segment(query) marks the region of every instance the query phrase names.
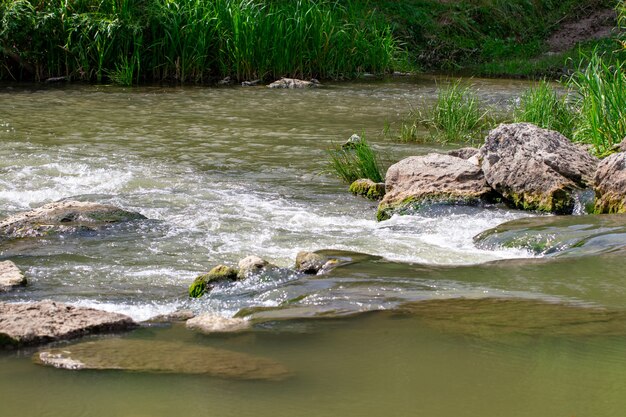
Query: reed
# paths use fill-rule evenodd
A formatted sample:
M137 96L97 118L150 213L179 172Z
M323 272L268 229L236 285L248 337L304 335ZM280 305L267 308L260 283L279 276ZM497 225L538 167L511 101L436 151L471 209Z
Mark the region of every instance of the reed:
M489 112L483 109L479 99L472 90L470 86L463 86L459 80L445 87L439 89L438 95L435 104L427 110L413 109L409 118L400 128L400 138L404 141L431 141L443 143L456 142L465 142L474 143L480 140L482 133L491 125ZM430 136L419 136L423 129L429 130Z
M515 122L528 122L543 128L558 131L568 138L572 139L574 129L576 122L576 112L570 105L566 94L559 96L556 91L549 82L543 81L536 86L530 89L521 96L519 102L514 109L514 118Z
M336 146L327 150L328 158L328 170L335 175L347 183L351 183L358 179L368 178L375 182L383 182L384 178L381 160L375 151L363 137L360 141L341 146Z
M574 132L574 140L592 144L597 154L604 154L609 151L626 136L626 69L623 61L610 65L604 61L601 55L594 53L590 58L588 64L579 68L572 76L569 81L570 86L576 90L580 115L579 121Z
M148 81L204 82L227 76L243 79L290 77L349 78L363 72L381 73L392 70L399 48L388 26L363 2L319 0L270 1L249 0L89 0L70 2L58 0L0 0L0 77L4 79L42 79L53 76L67 76L77 79L94 81L113 80L124 84Z

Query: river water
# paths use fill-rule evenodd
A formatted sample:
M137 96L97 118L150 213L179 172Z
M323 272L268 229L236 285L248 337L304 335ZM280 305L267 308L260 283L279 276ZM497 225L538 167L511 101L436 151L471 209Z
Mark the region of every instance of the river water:
M441 207L376 223L374 203L348 194L346 186L326 172L326 149L356 133L363 134L389 162L442 148L393 142L382 138L383 127L399 122L409 107L434 100L438 82L428 77L329 85L318 90L296 91L243 88L67 86L58 88L0 86L0 217L66 198L109 203L142 213L149 219L91 235L52 238L0 247L0 260L11 259L28 275L29 287L0 296L0 301L56 300L124 313L140 320L181 309L232 316L246 307L265 323L237 336L199 336L179 326L144 328L124 337L217 347L274 359L291 369L293 376L283 382L243 381L197 376L88 371L74 372L43 368L31 363L31 351L0 353L0 416L248 416L283 415L306 416L622 416L626 407L626 336L621 315L626 297L623 256L613 253L559 257L540 256L525 248L478 248L472 237L504 222L529 216L503 207ZM280 272L219 288L201 299L190 301L185 294L194 277L221 263L232 265L253 253L282 268ZM289 270L299 250L329 250L351 263L326 275L305 278ZM471 80L485 102L499 108L509 105L529 85L515 80ZM599 308L614 318L594 320ZM504 299L502 305L479 301Z

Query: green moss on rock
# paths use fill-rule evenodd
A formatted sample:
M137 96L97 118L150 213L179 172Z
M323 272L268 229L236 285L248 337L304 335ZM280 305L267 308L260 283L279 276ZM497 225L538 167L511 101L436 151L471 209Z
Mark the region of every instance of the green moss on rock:
M198 298L211 289L214 284L221 282L233 281L237 280L238 272L236 269L223 265L218 265L205 274L198 276L194 281L189 288L189 296L193 298Z
M385 183L377 183L369 179L358 179L350 185L349 189L353 194L363 196L369 199L375 200L379 200L383 198L385 194Z

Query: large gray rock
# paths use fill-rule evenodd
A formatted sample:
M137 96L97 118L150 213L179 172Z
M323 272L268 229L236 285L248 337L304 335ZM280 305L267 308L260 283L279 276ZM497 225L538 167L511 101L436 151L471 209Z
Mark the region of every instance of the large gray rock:
M282 78L268 85L268 88L280 88L291 89L312 88L321 86L318 80L312 79L309 81L302 80L290 78Z
M424 156L414 156L406 158L391 166L388 170L385 179L386 194L378 207L377 219L382 220L388 219L394 213L400 213L409 211L424 204L433 203L473 204L490 197L492 190L486 182L477 158L467 160L449 155L432 153Z
M626 152L619 152L604 159L600 162L594 178L594 187L596 195L596 199L594 209L595 213L626 213Z
M0 239L10 239L51 235L63 233L74 233L82 231L96 230L109 224L146 218L141 214L124 210L114 206L90 202L70 201L62 201L47 204L34 210L8 217L0 222Z
M107 312L89 308L74 307L66 304L49 301L21 304L0 303L0 346L17 346L42 344L58 340L74 338L94 333L113 332L126 330L136 327L136 323L129 317L121 314Z
M513 206L522 209L568 214L572 212L575 204L573 191L592 186L598 160L557 132L544 129L528 123L503 124L490 132L481 150L481 154L483 158L482 167L487 183L507 200Z
M13 262L9 261L0 262L0 292L9 291L17 287L26 285L27 281L23 274L19 269Z
M85 342L60 348L37 352L33 357L34 363L69 370L120 370L137 372L160 373L196 374L227 378L250 380L282 380L292 375L285 366L273 360L236 352L195 344L188 344L155 340L143 340L120 338L107 338L102 340Z

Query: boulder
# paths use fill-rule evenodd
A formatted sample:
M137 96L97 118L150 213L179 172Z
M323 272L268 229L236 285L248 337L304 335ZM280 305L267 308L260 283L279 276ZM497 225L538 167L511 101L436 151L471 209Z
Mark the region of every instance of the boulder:
M251 275L260 273L269 266L269 263L258 256L251 255L239 261L238 266L239 270L238 275L238 279L245 279Z
M425 204L437 203L458 204L474 204L484 199L488 200L492 195L492 190L486 182L482 170L476 164L464 159L444 154L431 153L423 156L414 156L406 158L391 166L387 172L385 182L386 193L378 208L377 219L382 220L390 218L393 213L403 213L414 209Z
M488 184L499 193L514 207L527 210L535 210L565 214L572 213L575 203L573 191L593 185L593 179L599 160L571 142L558 132L543 129L528 123L503 124L490 132L481 150L483 171Z
M307 81L297 79L289 78L282 78L268 85L268 88L279 88L294 89L309 88L313 88L321 86L318 80L314 79Z
M17 346L42 344L58 340L74 338L96 333L124 331L136 327L136 323L129 316L87 308L83 308L50 301L43 301L32 303L20 304L0 303L0 346Z
M198 276L194 281L189 288L189 296L193 298L197 298L203 295L207 291L211 290L216 283L234 281L238 279L238 272L236 269L223 265L218 265L205 274Z
M205 334L218 333L224 333L237 332L250 329L251 325L249 321L239 318L227 318L211 313L205 313L186 321L186 327L191 330L195 330Z
M50 203L31 211L11 216L0 221L0 239L12 239L30 237L37 237L65 233L73 233L97 230L109 224L117 223L146 218L141 214L124 210L114 206L90 202L66 201Z
M120 338L105 338L105 339L80 343L60 348L41 351L34 354L33 359L36 364L71 370L119 370L136 372L159 373L192 374L246 380L267 380L276 381L288 378L291 374L285 366L273 360L241 353L195 344L154 340L147 340Z
M596 198L594 208L594 213L626 213L626 152L618 152L607 157L600 162L594 178L594 187Z
M350 185L349 189L353 194L363 196L369 199L376 200L380 200L384 197L385 193L385 183L377 183L369 179L358 179Z
M13 262L9 261L0 262L0 292L9 291L17 287L26 285L27 281L23 274L19 269Z

